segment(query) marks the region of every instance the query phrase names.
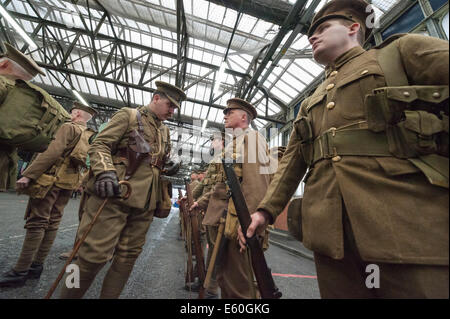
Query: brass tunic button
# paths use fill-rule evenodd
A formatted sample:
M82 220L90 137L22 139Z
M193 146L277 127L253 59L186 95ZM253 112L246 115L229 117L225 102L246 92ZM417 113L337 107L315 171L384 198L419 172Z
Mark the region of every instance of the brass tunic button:
M335 84L329 84L326 89L329 91L330 90L334 88L335 86Z
M342 158L340 156L336 156L332 158L333 163L334 162L338 162L341 161Z
M335 106L336 105L335 102L331 102L327 104L327 109L332 110Z
M403 95L406 97L410 97L411 95L409 92L405 91L404 93L403 91Z
M336 76L338 73L338 71L334 71L330 73L330 76Z
M438 92L436 92L433 94L433 98L439 99L441 96L442 95Z
M365 75L369 73L369 71L368 70L364 70L361 74L361 75Z

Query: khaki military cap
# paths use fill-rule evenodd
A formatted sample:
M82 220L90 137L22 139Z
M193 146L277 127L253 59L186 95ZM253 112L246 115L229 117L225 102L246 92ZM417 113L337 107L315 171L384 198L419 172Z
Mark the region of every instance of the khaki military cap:
M44 76L46 75L44 72L37 64L32 58L27 56L6 42L2 43L5 45L6 49L6 53L2 55L0 55L0 57L6 57L14 61L20 65L23 68L34 77L35 76L39 73L40 74Z
M363 0L332 0L325 5L314 17L310 28L308 32L308 37L311 37L319 25L328 20L339 18L354 22L359 23L365 35L365 41L369 36L373 27L367 25L367 18L374 13L373 7L369 10L367 9L370 4Z
M78 102L74 102L72 107L70 111L74 110L72 109L77 109L85 111L89 113L93 116L98 114L98 111L93 108L89 106L84 105Z
M180 105L182 101L185 101L187 97L185 93L179 88L175 86L165 82L160 81L156 81L155 84L157 88L157 92L158 91L165 94L169 100L173 103L179 108L181 107Z
M255 107L250 103L242 99L238 98L233 98L227 101L227 108L223 111L225 115L229 110L234 109L241 109L245 111L251 115L253 121L257 116L257 111Z

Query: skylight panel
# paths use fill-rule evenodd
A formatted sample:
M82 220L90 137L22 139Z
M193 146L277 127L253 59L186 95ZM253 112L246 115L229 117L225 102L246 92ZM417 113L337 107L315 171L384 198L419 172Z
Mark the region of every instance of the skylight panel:
M291 87L294 86L298 83L298 81L294 82L284 82L284 75L280 80L275 86L288 95L292 98L296 96L296 95L300 92L295 89Z
M303 35L297 39L291 46L292 49L299 50L300 50L311 47L307 36L305 35Z
M260 18L256 24L253 30L252 29L252 34L258 37L264 38L266 35L268 30L272 28L273 26L274 25L270 23L262 20Z
M242 31L246 33L250 33L253 29L258 19L253 17L246 14L245 14L241 16L238 26L238 30Z
M234 28L236 21L237 15L238 15L236 11L235 10L227 9L225 15L224 22L223 20L223 25L224 25L230 28Z
M207 19L208 17L208 2L206 1L200 0L196 0L193 9L193 15L197 17L199 17L203 19Z
M88 86L88 90L87 90L90 94L97 95L98 97L99 93L97 89L96 82L96 81L90 78L86 78L86 79Z
M209 114L207 119L209 120L207 121L215 121L216 119L217 114L219 110L216 108L210 107L210 109Z
M223 123L224 115L222 110L218 110L217 115L215 121L217 123Z
M293 95L292 97L288 95L287 94L276 87L275 87L271 89L271 93L273 94L280 99L286 104L288 104L293 99Z
M197 104L194 104L193 108L193 112L192 117L197 118L197 119L200 118L201 110L201 105Z

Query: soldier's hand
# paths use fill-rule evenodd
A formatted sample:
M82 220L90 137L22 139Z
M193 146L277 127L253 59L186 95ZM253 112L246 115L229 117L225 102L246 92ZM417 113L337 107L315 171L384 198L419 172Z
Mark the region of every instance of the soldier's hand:
M250 238L257 232L266 228L270 220L270 216L267 212L263 211L257 211L250 216L252 220L247 230L247 232L246 237L244 235L240 226L238 228L238 236L240 248L240 252L244 252L246 248L246 239L244 238Z
M95 190L97 195L102 198L111 197L119 197L121 194L120 187L116 173L113 171L107 171L98 175L95 184Z
M194 202L192 206L191 206L189 210L191 211L198 207L198 202Z
M27 177L23 176L16 182L16 188L19 189L23 189L29 186L29 184L31 181L31 179Z

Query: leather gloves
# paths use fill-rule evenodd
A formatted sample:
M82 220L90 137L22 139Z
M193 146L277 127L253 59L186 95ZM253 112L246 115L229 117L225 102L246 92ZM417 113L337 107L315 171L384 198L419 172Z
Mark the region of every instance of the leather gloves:
M95 184L95 188L96 194L102 198L111 197L120 197L121 193L120 187L116 173L113 171L107 171L98 175Z

